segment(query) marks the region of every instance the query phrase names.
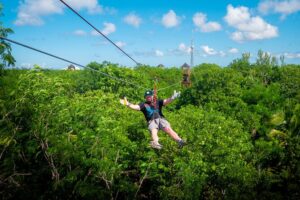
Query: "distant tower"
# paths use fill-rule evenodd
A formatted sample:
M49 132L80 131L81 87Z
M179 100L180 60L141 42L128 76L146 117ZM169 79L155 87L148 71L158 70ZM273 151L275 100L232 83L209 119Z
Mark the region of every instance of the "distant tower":
M194 61L193 50L194 52L193 40L191 40L191 56L190 67L192 68L194 65Z

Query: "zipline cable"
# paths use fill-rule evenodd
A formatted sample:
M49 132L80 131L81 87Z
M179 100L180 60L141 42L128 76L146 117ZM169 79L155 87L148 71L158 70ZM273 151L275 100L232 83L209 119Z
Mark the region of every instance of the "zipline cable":
M118 78L114 76L112 76L108 74L92 68L82 65L72 61L66 59L41 50L35 48L21 43L4 37L0 36L0 39L10 42L15 44L32 50L49 56L66 62L76 65L80 67L88 69L99 73L103 75L116 80L119 81L132 85L138 88L147 89L138 85L123 79Z
M65 2L62 0L60 0L63 4L69 8L69 9L83 20L95 30L100 34L112 44L117 48L124 54L139 66L140 65L142 64L138 62L134 59L122 49L110 39L104 34L100 31L93 25L87 20L76 11L69 5Z
M158 89L157 91L165 90L166 89L178 84L182 82L180 81L176 83L163 88Z
M124 54L138 65L138 66L142 64L138 62L134 59L122 49L110 39L98 29L93 25L86 19L75 10L68 4L63 0L59 0L74 13L84 21L95 30L100 34L112 44L117 48ZM159 89L156 91L160 91L173 86L179 83L181 82L179 82L174 84L173 84L165 88Z

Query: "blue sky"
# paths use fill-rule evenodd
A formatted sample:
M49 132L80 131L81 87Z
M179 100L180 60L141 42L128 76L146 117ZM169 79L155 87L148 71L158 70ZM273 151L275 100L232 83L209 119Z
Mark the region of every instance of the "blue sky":
M155 66L162 64L168 67L180 66L185 62L190 63L190 50L191 40L194 40L194 64L209 63L215 63L222 66L227 66L233 59L240 58L242 53L250 52L253 63L259 49L278 57L284 54L286 63L300 64L300 0L234 0L230 1L222 0L133 0L64 0L137 61L140 63ZM4 26L12 28L14 32L9 38L57 55L81 64L85 65L93 61L101 62L105 60L125 66L135 66L134 62L124 55L115 47L109 43L101 36L97 34L83 21L69 10L58 0L2 0L4 15L0 18ZM16 58L18 67L29 67L35 64L48 68L65 68L69 64L12 44L14 57Z

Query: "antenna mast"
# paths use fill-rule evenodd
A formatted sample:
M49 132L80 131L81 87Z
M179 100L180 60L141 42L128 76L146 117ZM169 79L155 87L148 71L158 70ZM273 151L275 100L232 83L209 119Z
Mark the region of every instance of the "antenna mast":
M194 52L193 40L191 40L191 54L190 67L192 68L194 65L194 59L193 50Z

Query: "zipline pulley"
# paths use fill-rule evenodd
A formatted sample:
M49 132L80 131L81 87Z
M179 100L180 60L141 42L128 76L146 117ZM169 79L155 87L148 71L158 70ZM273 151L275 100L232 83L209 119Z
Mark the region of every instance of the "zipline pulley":
M181 82L183 86L188 87L190 87L192 83L191 82L191 78L190 80L191 73L190 66L188 64L184 63L182 66L182 82Z

